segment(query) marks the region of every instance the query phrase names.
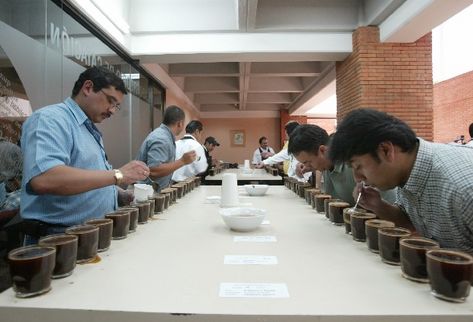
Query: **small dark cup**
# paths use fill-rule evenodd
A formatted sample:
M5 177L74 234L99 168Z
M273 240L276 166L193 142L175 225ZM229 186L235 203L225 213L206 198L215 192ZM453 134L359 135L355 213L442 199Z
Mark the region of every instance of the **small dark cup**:
M138 223L139 209L139 208L130 205L130 206L118 208L118 211L128 211L130 214L130 224L128 233L132 233L136 231Z
M153 218L155 213L156 205L155 193L153 196L149 196L148 198L148 202L150 203L149 215L149 219Z
M95 226L91 225L78 225L67 228L65 232L67 234L76 235L78 238L78 242L77 263L86 263L94 260L97 254L99 237L99 228Z
M117 240L126 238L128 234L130 223L130 212L128 211L118 211L105 215L105 217L111 219L113 222L112 239Z
M51 278L55 265L55 257L56 251L54 247L46 247L34 245L32 246L20 247L9 252L8 257L11 278L16 296L20 298L33 297L47 292L51 290Z
M347 234L351 234L351 214L356 212L361 213L366 213L367 211L363 209L359 208L356 209L352 208L347 208L343 209L343 217L345 228L345 233Z
M164 210L168 209L170 205L170 200L171 198L170 193L160 193L160 194L165 196L164 205Z
M378 232L379 228L395 227L395 224L393 222L384 220L376 219L370 219L365 222L365 227L366 239L367 245L369 250L375 253L379 253Z
M400 246L399 242L401 238L405 238L410 237L411 233L408 229L397 227L392 227L390 228L382 228L378 229L378 241L379 253L382 261L388 264L395 265L400 265Z
M131 203L133 207L137 207L139 209L138 218L138 224L145 224L147 223L149 219L150 209L150 202L146 201L138 201L138 202Z
M98 252L103 252L109 249L111 243L113 227L113 222L111 219L107 218L102 218L100 219L92 219L87 221L86 224L95 226L99 228L99 233Z
M318 213L323 214L325 213L325 208L324 203L325 199L330 199L332 198L331 195L323 194L317 194L319 195L315 195L315 208Z
M402 273L402 276L406 278L418 282L425 283L429 282L426 265L426 252L429 250L439 248L439 243L431 239L419 237L410 237L408 238L404 238L400 240L400 257Z
M471 284L473 281L473 256L461 251L438 249L430 250L426 253L427 265L427 270L430 282L431 290L432 295L443 300L460 303L465 301L470 292Z
M375 214L364 212L366 213L356 211L351 214L350 218L351 230L352 236L355 241L361 242L365 242L366 241L366 237L365 222L368 220L377 218Z
M340 201L334 201L328 203L328 207L329 217L330 221L335 225L343 225L344 223L343 213L344 209L349 208L350 204L346 202Z
M53 279L66 277L72 274L74 269L76 265L77 251L78 247L78 237L74 235L62 234L56 234L43 237L39 240L38 245L46 247L53 247L56 249L55 266L52 276Z
M160 213L161 213L164 211L165 201L165 195L160 194L156 194L158 195L155 195L155 201L156 205L155 210L155 214Z
M177 189L177 198L180 199L184 196L184 185L182 184L175 184L171 186L172 188Z

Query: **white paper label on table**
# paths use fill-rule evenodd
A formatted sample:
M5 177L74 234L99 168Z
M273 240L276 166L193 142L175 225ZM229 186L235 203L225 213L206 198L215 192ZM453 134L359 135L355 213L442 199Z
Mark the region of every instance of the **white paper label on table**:
M275 236L234 236L233 242L275 242L277 241Z
M262 220L264 221L260 224L263 225L269 225L270 223L270 221L268 220Z
M222 297L249 298L288 298L289 295L286 283L221 283L220 286L219 296Z
M224 258L224 264L227 265L277 265L278 261L276 256L271 256L251 255L225 255Z

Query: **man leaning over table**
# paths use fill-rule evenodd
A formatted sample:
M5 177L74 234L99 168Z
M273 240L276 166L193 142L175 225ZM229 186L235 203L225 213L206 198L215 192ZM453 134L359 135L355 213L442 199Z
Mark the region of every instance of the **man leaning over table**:
M456 248L473 253L473 166L473 149L429 142L417 137L414 131L403 121L386 113L370 109L358 109L348 114L339 125L333 138L330 155L333 160L350 162L356 181L362 181L381 190L397 188L397 197L394 205L385 202L379 198L379 194L376 190L364 188L360 202L362 206L372 209L381 217L401 224L414 226L418 233L439 242L441 247Z
M25 234L25 244L35 243L40 236L64 231L69 226L81 224L90 219L103 217L107 213L114 211L118 205L118 198L127 198L127 194L117 185L126 185L145 178L149 173L148 167L142 162L132 161L115 170L108 162L101 134L94 124L109 118L119 111L122 100L127 91L123 82L117 75L102 67L92 67L81 73L72 90L72 95L63 102L44 107L34 112L23 125L21 143L24 159L23 175L20 210L23 220L22 229Z
M175 142L176 136L180 134L184 128L185 112L177 106L171 105L165 111L162 124L148 135L141 146L138 154L137 159L144 162L149 166L150 171L149 178L144 182L149 183L151 178L157 185L159 190L167 187L170 185L173 172L180 168L193 162L196 160L196 152L193 150L183 153L179 159L175 160L176 154L176 144Z
M350 165L342 162L333 163L329 158L329 146L330 138L326 131L317 125L306 124L300 126L291 133L288 150L297 160L310 170L316 170L321 171L323 179L323 191L328 194L337 199L341 199L353 206L355 202L353 195L356 185ZM391 190L383 193L382 197L389 202L395 202L395 191Z

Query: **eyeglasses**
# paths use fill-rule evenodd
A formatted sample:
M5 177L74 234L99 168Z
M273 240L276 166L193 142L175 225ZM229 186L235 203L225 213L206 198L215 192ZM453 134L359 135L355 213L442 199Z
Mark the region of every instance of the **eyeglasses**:
M120 103L118 103L116 98L113 96L108 94L102 89L99 90L106 96L108 102L111 106L113 108L117 111L119 111L121 108Z

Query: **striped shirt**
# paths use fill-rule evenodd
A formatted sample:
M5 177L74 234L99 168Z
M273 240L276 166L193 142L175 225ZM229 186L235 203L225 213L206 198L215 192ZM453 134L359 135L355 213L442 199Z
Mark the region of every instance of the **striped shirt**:
M445 144L433 143L419 139L419 147L416 160L407 182L402 188L398 188L396 203L406 212L417 231L423 235L438 241L442 247L459 249L473 253L473 150L465 147L458 147Z
M24 157L21 199L21 216L26 219L34 219L53 224L69 226L82 223L89 219L102 217L117 208L117 191L114 185L92 190L74 195L66 196L48 194L38 195L33 192L29 185L31 179L55 167L64 165L71 167L89 170L110 170L111 166L107 161L102 142L98 142L85 124L88 119L86 115L73 99L67 98L64 102L42 108L33 113L24 124L22 130L21 145Z

